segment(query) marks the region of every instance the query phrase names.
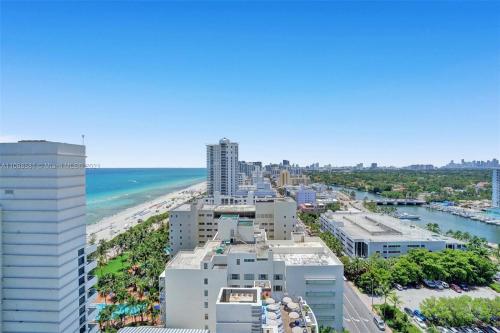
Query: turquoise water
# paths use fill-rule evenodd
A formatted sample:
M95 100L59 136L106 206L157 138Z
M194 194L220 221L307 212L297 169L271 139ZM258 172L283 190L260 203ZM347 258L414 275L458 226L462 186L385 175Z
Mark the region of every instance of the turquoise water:
M131 306L124 304L116 304L117 308L113 313L111 318L116 319L120 317L120 315L131 316L136 316L140 314L142 309L144 309L145 305L140 304L136 306ZM103 303L99 303L96 307L97 311L96 319L100 318L99 317L99 313L107 306Z
M421 220L413 220L410 222L403 222L418 225L425 228L427 223L437 223L444 232L450 230L466 232L480 237L484 237L487 241L495 243L500 243L500 226L492 225L471 219L458 216L448 213L417 206L398 206L398 211L420 216ZM369 200L374 200L381 197L372 193L355 190L357 200L363 200L365 197ZM497 214L496 210L489 213L492 214Z
M110 216L120 211L153 199L160 196L206 180L206 169L202 168L99 168L99 169L86 169L87 217L87 223L94 223L107 216Z

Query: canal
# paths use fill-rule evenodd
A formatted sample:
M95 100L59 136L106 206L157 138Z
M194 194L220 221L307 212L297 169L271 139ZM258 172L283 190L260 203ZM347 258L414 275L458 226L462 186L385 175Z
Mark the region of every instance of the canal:
M488 242L495 243L500 243L500 226L492 225L448 213L417 206L398 206L398 211L420 216L421 220L413 220L410 222L404 222L417 225L425 228L427 223L437 223L442 231L445 232L450 229L455 231L459 230L463 232L468 232L473 235L486 238ZM379 199L381 197L372 193L355 190L357 200L364 200L365 196L369 200ZM334 189L340 190L343 187L334 187ZM352 191L350 188L346 190Z

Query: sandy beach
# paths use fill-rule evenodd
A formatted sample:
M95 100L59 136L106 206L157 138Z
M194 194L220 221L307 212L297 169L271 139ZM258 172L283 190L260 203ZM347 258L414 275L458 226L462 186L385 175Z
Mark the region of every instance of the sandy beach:
M102 239L109 240L133 226L137 224L139 220L145 220L151 216L163 213L195 197L199 196L206 191L206 182L202 182L178 191L174 192L155 198L155 199L127 209L114 215L105 218L96 223L87 225L87 235L88 241L94 234L97 243Z

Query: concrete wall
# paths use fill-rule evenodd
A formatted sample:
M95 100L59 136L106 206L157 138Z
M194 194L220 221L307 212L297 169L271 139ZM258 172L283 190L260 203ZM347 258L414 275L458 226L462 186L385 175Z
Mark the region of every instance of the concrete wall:
M198 242L198 232L197 213L196 206L186 204L171 211L169 218L170 247L172 248L174 254L181 250L190 250L197 246ZM189 210L185 209L189 205Z

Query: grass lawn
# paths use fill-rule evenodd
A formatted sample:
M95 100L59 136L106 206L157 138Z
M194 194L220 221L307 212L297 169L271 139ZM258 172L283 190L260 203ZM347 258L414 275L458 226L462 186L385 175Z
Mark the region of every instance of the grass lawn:
M128 253L125 253L111 260L104 266L100 268L97 268L96 272L98 277L98 278L107 273L111 273L120 274L125 270L129 268L129 265L127 261L126 261L128 257Z

